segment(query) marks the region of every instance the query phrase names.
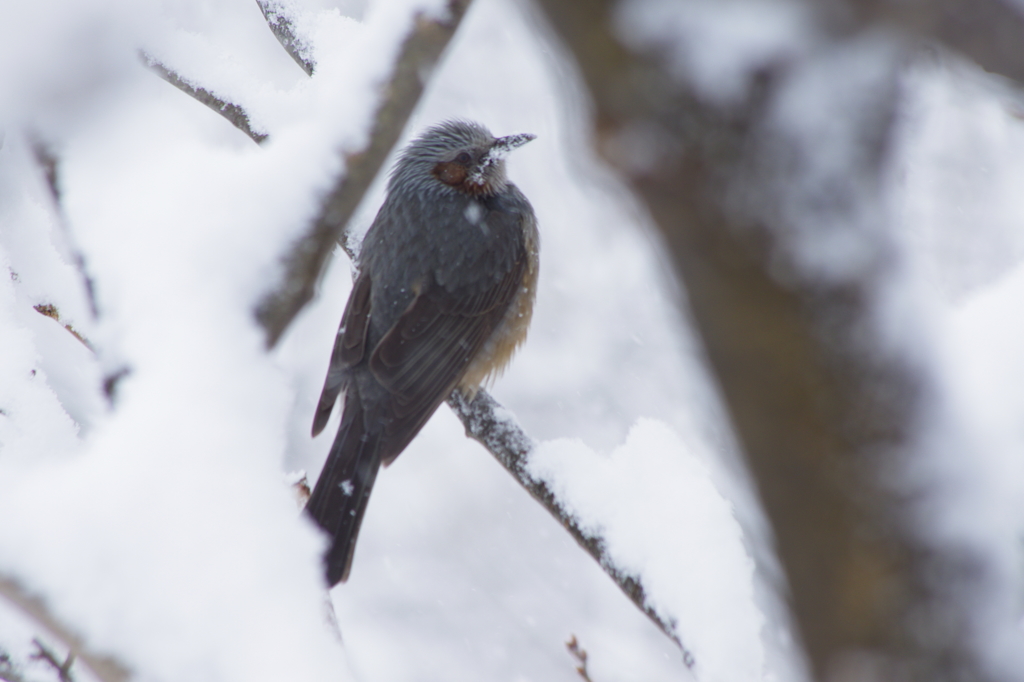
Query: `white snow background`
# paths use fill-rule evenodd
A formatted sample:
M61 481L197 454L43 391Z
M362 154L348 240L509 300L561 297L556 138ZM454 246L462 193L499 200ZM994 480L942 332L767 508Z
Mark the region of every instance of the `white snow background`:
M343 642L326 625L318 556L323 540L298 513L285 478L303 468L315 479L338 418L314 441L308 428L350 282L350 265L339 249L315 299L269 356L251 311L271 283L278 257L304 228L339 167L338 148L359 148L375 103L373 87L383 76L418 4L439 13L442 2L293 0L300 28L313 45L317 74L308 79L279 47L252 0L48 0L11 5L0 28L0 559L0 572L21 578L97 648L123 659L144 680L579 680L564 644L574 634L588 652L593 681L698 679L704 682L799 679L784 628L753 562L770 542L732 454L731 441L645 218L584 149L586 108L569 67L523 8L508 0L476 0L405 134L455 116L481 121L497 135L531 131L539 138L510 156L508 173L535 205L542 231L541 282L530 340L492 392L541 444L531 463L591 528L600 528L621 563L643 576L655 610L671 618L698 663L688 670L681 655L559 526L441 409L403 455L377 479L349 581L331 592ZM1022 205L1013 187L1024 170L1024 128L1008 95L963 70L923 69L908 76L909 103L894 190L918 307L940 333L929 341L958 414L981 447L975 455L1005 537L1024 536L1024 362ZM136 53L140 47L183 75L244 106L271 140L259 148L218 116L144 69ZM62 213L56 213L31 149L32 134L48 141L61 158ZM18 647L29 629L0 602L0 646ZM706 79L727 72L729 93L737 88L736 64L711 55L695 61ZM357 234L366 230L381 200L379 180L352 223ZM99 351L95 354L33 305L50 304ZM94 319L74 257L82 252L100 313ZM113 409L102 395L102 378L123 371ZM753 32L751 54L779 39ZM1000 548L1020 564L1020 545ZM794 35L787 19L776 30Z

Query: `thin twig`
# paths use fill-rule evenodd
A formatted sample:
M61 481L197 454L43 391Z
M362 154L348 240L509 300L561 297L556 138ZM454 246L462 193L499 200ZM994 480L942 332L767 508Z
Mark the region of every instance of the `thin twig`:
M266 333L268 347L273 347L291 322L313 295L315 286L336 243L346 243L345 230L348 222L396 142L424 90L426 78L454 34L471 0L449 0L448 17L442 20L417 15L411 32L403 43L388 83L384 85L367 146L361 151L345 154L344 172L324 201L320 213L304 236L299 239L283 258L283 280L258 303L255 314Z
M32 138L30 141L32 151L36 161L43 173L54 204L59 206L61 201L58 173L58 167L59 161L56 155L48 145L38 138Z
M42 643L39 638L33 638L32 642L36 648L36 652L30 655L30 659L43 661L47 663L56 671L61 682L75 682L71 672L71 668L75 660L75 655L70 649L63 663L59 660L55 652Z
M34 309L41 314L52 319L62 326L90 351L94 351L93 347L87 339L83 336L68 323L64 323L60 316L59 311L55 305L49 304L38 304L34 306Z
M588 660L588 655L586 650L581 647L575 635L572 635L570 641L566 642L566 646L570 654L577 661L576 670L580 677L586 682L592 682L587 668Z
M74 656L81 659L85 664L101 682L127 682L129 678L128 668L115 658L99 654L89 648L81 638L54 616L42 599L30 593L16 579L0 573L0 594L27 616L46 629L64 644Z
M258 144L267 139L268 134L257 132L252 128L248 113L239 105L222 100L207 89L194 85L153 57L144 52L140 52L140 56L143 62L163 79L219 114Z
M458 389L446 401L463 423L467 436L481 443L530 494L561 523L583 549L589 553L635 605L649 617L659 629L681 648L686 665L692 668L695 659L677 635L675 622L660 617L649 604L642 584L639 579L618 566L614 557L607 552L603 538L587 533L580 528L578 519L563 506L545 482L532 477L526 469L529 456L534 447L534 442L518 425L504 407L484 390L479 390L471 403Z
M310 46L300 37L295 32L292 18L288 15L287 8L277 0L256 0L272 32L286 51L308 76L313 76L315 64L311 56Z
M98 317L98 308L96 300L94 283L87 270L82 252L75 242L64 216L60 186L60 161L49 145L37 136L30 136L29 141L35 159L43 173L49 190L54 210L64 234L67 246L83 284L84 290L93 318ZM88 347L92 349L91 345L67 324L66 328Z

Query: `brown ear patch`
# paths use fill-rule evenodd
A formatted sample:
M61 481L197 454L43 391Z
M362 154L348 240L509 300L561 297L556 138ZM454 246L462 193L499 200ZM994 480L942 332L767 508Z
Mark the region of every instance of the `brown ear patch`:
M433 173L440 181L452 186L457 186L462 184L465 180L468 174L468 170L464 165L454 161L438 163L433 169Z

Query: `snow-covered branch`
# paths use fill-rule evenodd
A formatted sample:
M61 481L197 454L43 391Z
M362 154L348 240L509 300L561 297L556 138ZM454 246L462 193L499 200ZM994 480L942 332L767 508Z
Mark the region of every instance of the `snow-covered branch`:
M309 46L295 31L293 18L288 14L288 8L278 0L256 0L271 30L282 46L293 59L309 76L313 75L315 64L312 58Z
M268 135L254 130L251 125L248 113L239 105L225 101L207 89L190 82L151 56L143 52L140 56L145 64L163 79L219 114L258 144L267 139Z
M528 470L528 460L535 443L520 427L513 416L485 390L481 388L471 402L457 389L446 401L464 425L467 436L483 445L514 478L529 492L531 496L559 521L582 548L586 550L635 605L653 621L655 625L681 648L687 665L693 667L694 658L681 641L674 623L665 620L651 607L643 585L638 578L619 566L615 558L608 552L603 538L582 529L579 518L564 506L545 481L535 478Z
M449 0L447 17L440 19L419 15L415 18L412 32L406 37L395 63L390 79L381 89L381 100L377 108L368 143L362 151L346 154L344 174L325 198L320 212L307 232L284 258L284 280L259 302L255 315L266 331L268 347L274 346L295 316L312 297L315 285L335 245L346 241L344 229L398 138L424 90L426 79L454 34L470 4L470 0Z
M256 131L252 128L249 115L242 106L222 99L209 90L191 82L152 56L142 52L140 55L144 63L163 79L219 114L258 144L264 142L268 137L267 133ZM269 27L284 49L309 76L313 75L314 66L309 47L294 30L294 23L285 6L276 0L257 0L258 5L266 20Z

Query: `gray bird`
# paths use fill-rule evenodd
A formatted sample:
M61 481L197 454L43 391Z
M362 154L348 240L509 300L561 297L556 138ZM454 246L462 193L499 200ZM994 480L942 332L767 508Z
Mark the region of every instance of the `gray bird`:
M451 120L429 129L405 148L391 174L383 204L364 239L359 258L358 275L344 311L312 427L313 437L324 429L339 394L346 394L341 425L306 508L308 513L334 540L324 559L327 582L331 587L349 577L358 532L380 464L391 464L456 387L471 397L484 382L501 373L526 336L532 313L538 273L539 234L533 208L519 189L506 178L504 155L535 138L530 133L496 138L480 124Z

